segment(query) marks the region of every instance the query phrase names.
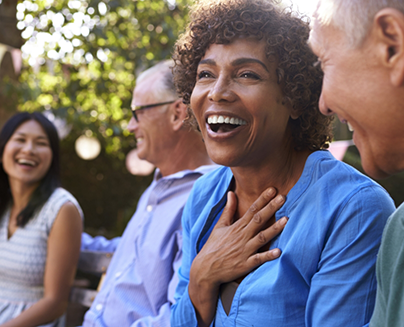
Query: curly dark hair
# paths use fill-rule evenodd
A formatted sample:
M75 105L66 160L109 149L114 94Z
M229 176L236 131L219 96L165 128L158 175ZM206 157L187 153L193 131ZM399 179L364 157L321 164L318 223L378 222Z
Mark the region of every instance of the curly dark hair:
M175 84L178 92L188 106L191 123L197 124L190 105L190 97L196 82L197 68L200 61L211 44L228 44L239 37L246 37L266 41L266 57L274 59L277 63L277 73L278 81L284 93L285 101L289 101L300 118L290 121L296 150L309 149L313 151L327 148L332 136L331 118L322 115L318 109L318 102L321 91L323 72L315 63L317 59L307 44L309 33L309 24L287 9L281 9L275 1L267 0L203 0L198 2L190 10L190 23L185 32L180 37L176 43L173 57L175 64L173 71Z

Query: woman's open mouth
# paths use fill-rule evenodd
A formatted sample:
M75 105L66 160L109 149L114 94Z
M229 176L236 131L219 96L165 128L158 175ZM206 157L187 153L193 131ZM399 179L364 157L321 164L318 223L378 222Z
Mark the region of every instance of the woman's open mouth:
M215 133L227 133L232 131L238 128L239 127L247 124L247 122L240 118L231 117L222 115L210 115L207 119L207 125L208 123L210 129Z

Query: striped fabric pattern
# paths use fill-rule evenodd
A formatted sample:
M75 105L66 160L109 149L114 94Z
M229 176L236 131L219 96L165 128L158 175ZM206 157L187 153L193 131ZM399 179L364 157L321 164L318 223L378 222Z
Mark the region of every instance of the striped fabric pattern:
M12 236L8 239L8 228L10 209L6 210L0 220L0 324L5 322L17 316L24 310L28 308L43 297L43 280L44 276L47 252L47 242L50 230L61 207L67 202L73 202L82 214L81 209L75 198L68 192L61 188L57 188L53 193L45 204L35 212L34 216L27 224L24 228L18 228ZM58 326L54 323L48 326Z

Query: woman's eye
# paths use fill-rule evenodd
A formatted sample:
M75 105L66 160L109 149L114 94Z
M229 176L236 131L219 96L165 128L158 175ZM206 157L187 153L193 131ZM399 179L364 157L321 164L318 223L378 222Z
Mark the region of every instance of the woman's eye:
M14 138L14 141L21 143L25 142L25 139L23 138Z
M198 76L198 80L204 78L209 78L213 76L208 72L206 71L203 71L199 73Z
M240 77L244 78L248 78L258 80L260 79L259 75L256 74L251 72L245 72L241 74Z

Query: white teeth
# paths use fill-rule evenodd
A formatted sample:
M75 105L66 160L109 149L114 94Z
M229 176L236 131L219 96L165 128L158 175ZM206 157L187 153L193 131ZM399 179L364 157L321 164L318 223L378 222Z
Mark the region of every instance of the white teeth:
M354 130L352 126L348 121L347 124L349 131L353 132Z
M224 124L241 125L245 125L248 123L240 118L229 117L220 115L221 116L216 115L212 115L207 118L207 123L210 124Z
M136 139L137 143L139 143L143 141L143 138L141 137L137 138Z
M37 164L34 161L26 159L18 159L17 163L27 165L34 166Z

